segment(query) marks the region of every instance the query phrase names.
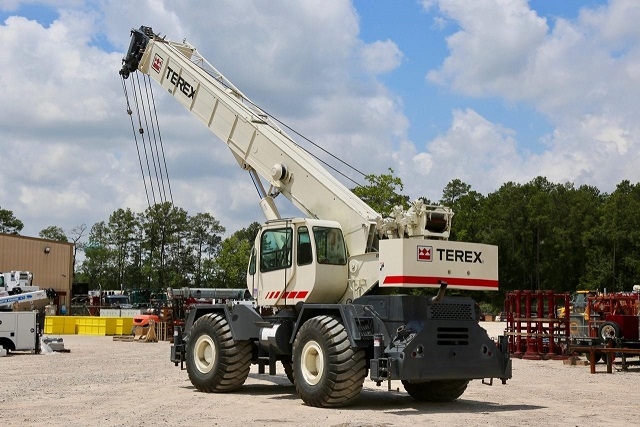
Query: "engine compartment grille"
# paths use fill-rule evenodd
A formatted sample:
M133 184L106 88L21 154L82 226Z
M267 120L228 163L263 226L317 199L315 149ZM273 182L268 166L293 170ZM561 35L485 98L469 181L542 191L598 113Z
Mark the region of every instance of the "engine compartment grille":
M474 320L472 305L461 303L437 303L430 306L430 319L435 320Z

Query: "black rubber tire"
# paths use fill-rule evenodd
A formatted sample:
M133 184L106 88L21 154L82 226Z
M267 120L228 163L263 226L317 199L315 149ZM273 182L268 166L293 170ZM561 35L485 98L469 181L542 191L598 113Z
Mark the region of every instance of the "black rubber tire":
M242 386L248 377L251 363L252 349L250 341L234 341L227 321L224 316L216 313L211 313L203 316L196 321L190 331L186 351L186 367L190 381L199 391L208 392L228 392L236 390Z
M346 330L340 320L334 316L322 315L313 318L304 323L297 334L293 347L294 382L298 394L307 405L317 407L340 407L348 405L355 401L361 392L366 374L366 358L364 349L352 348L349 341Z
M293 365L291 362L287 362L283 361L282 363L284 370L285 373L287 377L292 384L295 384L294 379Z
M403 380L402 383L405 389L410 396L419 401L436 402L450 402L456 400L463 394L467 387L469 380L443 380L416 382L407 381Z
M603 323L599 326L598 333L599 337L604 340L611 339L616 339L621 338L621 331L620 327L617 323L608 321Z

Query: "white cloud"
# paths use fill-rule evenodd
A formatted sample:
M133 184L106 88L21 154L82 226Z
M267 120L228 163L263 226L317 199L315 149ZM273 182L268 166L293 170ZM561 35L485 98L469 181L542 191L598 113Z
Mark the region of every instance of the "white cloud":
M59 126L63 123L100 122L111 115L113 95L117 94L118 84L117 79L109 79L107 70L117 70L119 55L109 55L88 46L94 17L77 12L65 13L47 28L21 17L10 17L0 29L0 42L4 47L0 57L5 65L2 78L6 83L3 93L4 113L0 118L0 125L11 129L27 117L31 126L26 129L20 126L20 131L39 131L45 128Z
M433 200L440 200L441 191L454 177L468 183L472 183L475 190L485 193L495 190L504 182L522 178L521 171L522 161L517 152L514 131L492 123L471 109L454 111L451 126L445 134L439 136L428 143L424 152L414 153L409 163L414 168L412 172L422 177L419 181L412 180L407 188L414 197L426 196Z
M363 47L362 52L362 56L364 67L366 70L373 74L379 74L391 71L398 67L402 61L403 55L397 45L392 40L387 40L385 41L376 41Z
M84 0L3 0L0 3L0 11L16 11L20 6L25 5L34 5L32 4L44 5L52 7L71 7L69 6L79 7L83 4Z
M0 155L9 165L0 181L1 208L12 210L26 225L24 233L32 236L47 225L59 225L66 229L85 222L89 226L108 217L116 209L129 207L138 213L146 208L147 199L119 78L120 60L129 43L129 29L153 24L154 30L174 40L186 38L253 100L284 122L304 130L304 134L367 173L387 170L392 148L388 142L402 140L409 125L401 112L401 102L375 80L375 74L397 67L401 54L392 41L364 45L358 38L358 19L352 4L347 0L295 2L261 7L253 1L228 0L216 2L179 0L126 2L105 0L98 2L100 10L88 10L88 4L61 3L58 19L46 27L21 17L13 17L0 27L0 40L4 47L0 57L6 65L2 77L6 91L0 110ZM263 219L256 192L247 173L240 170L228 149L183 109L154 86L174 202L191 213L210 212L231 232ZM96 47L96 37L106 38L116 52L106 52ZM379 61L375 67L366 69L363 57ZM292 210L288 203L279 202L282 210Z
M475 96L491 94L505 86L509 88L514 84L514 80L519 80L529 64L532 55L546 35L547 29L546 21L529 8L526 0L507 1L501 0L479 0L472 2L460 0L443 0L438 3L440 11L460 26L460 30L447 38L447 44L451 52L450 56L446 58L440 69L430 71L427 76L429 80L442 84L447 83L457 90Z
M0 28L0 42L4 45L0 58L5 65L1 78L4 89L0 109L0 154L5 165L4 172L2 207L10 210L25 223L25 234L34 235L47 225L58 225L67 228L108 218L109 210L119 208L113 185L119 182L126 188L128 179L120 182L121 161L116 155L128 146L117 134L127 130L126 122L116 118L125 109L117 74L120 55L105 53L90 45L95 19L95 15L63 10L57 19L45 28L37 22L16 16L8 18Z
M95 224L120 207L143 211L147 203L118 73L131 28L146 24L175 41L185 38L258 105L365 173L384 173L390 165L404 179L406 195L439 199L441 190L451 179L459 178L486 194L508 180L524 182L540 174L552 180L591 184L608 191L622 179L639 180L640 140L640 65L639 8L631 1L613 0L598 9L582 9L577 18L548 21L533 11L525 0L429 0L422 3L447 32L454 29L447 41L449 53L429 74L425 84L438 83L444 97L450 88L463 96L454 98L450 126L429 141L412 142L408 136L410 124L403 111L405 103L378 79L379 75L416 62L404 55L397 41L386 39L365 44L359 37L359 19L353 6L348 0L260 3L248 0L145 0L130 2L107 0L95 2L47 2L60 10L58 19L46 26L15 16L0 25L3 94L0 106L0 155L5 169L0 177L0 207L13 211L26 224L25 233L33 235L50 224L68 229L81 223ZM154 87L175 204L191 213L210 212L231 232L262 218L252 181L239 168L227 148L177 104ZM467 106L468 97L528 106L543 115L552 130L530 151L508 121L482 110L496 104ZM3 10L17 7L18 2L2 3ZM362 182L358 174L350 171L350 176Z
M640 133L638 112L640 108L640 31L637 23L640 18L640 8L636 1L613 0L602 6L592 9L583 8L576 19L557 18L554 22L548 22L531 9L527 1L481 0L472 3L458 0L441 0L437 2L439 18L444 17L458 26L447 40L449 55L438 68L427 72L427 79L431 82L450 87L464 95L501 98L513 103L524 102L539 112L554 129L544 139L546 150L537 154L523 154L519 164L519 174L507 173L497 183L519 175L522 182L541 174L550 179L598 186L602 191L610 191L623 179L640 180L640 171L634 163L640 155ZM486 173L502 175L503 166L492 164L490 156L475 152L474 156ZM439 138L427 145L434 164L440 163L443 158L431 152L443 142ZM456 119L444 138L456 138ZM477 175L468 177L470 182L483 182L479 170ZM487 154L496 148L490 144L485 147Z
M413 156L412 160L413 162L413 167L416 173L420 175L426 176L431 172L433 165L433 156L428 153L422 152Z
M637 40L640 35L640 28L637 24L640 17L640 6L635 0L611 0L607 6L593 9L582 8L579 20L583 26L592 30L597 39L604 41L608 46L615 47L624 48L629 45L630 40Z

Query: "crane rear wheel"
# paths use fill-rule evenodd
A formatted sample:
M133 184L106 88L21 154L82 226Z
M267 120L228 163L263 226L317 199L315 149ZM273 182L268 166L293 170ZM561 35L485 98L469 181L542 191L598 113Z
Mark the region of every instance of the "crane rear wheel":
M402 382L405 389L410 396L419 401L438 402L449 402L458 399L465 391L469 382L468 380L448 380L422 381L416 382L404 380Z
M282 363L284 370L285 374L291 383L294 384L294 372L292 363L283 361Z
M252 350L251 341L234 341L228 322L223 315L216 313L209 313L199 318L194 324L189 334L186 352L186 366L188 375L191 382L199 391L208 392L227 392L236 390L242 386L248 376L251 364Z

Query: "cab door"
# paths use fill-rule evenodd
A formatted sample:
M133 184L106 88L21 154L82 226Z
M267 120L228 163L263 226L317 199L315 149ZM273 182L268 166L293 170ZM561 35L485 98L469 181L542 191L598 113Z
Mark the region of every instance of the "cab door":
M257 290L259 304L274 305L282 305L278 302L285 297L287 288L294 275L293 261L294 231L292 225L284 225L281 227L263 229L259 237L256 258L255 270L256 268Z

